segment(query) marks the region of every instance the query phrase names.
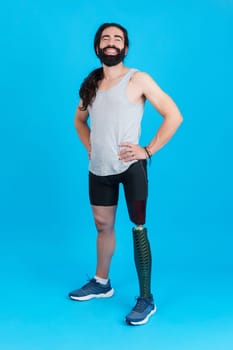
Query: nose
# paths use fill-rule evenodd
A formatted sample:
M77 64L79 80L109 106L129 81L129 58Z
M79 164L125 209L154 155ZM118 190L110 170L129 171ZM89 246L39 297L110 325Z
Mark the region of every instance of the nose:
M114 38L109 38L108 45L113 46L114 46Z
M115 35L109 35L108 40L108 45L115 46L118 42L119 40L117 36Z

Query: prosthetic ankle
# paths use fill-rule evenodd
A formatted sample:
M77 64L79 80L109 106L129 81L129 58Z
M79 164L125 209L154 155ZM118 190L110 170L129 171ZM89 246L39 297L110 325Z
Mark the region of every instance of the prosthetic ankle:
M152 298L151 289L151 269L152 261L151 254L150 245L149 241L147 237L147 229L142 226L144 225L139 225L132 229L133 233L134 251L134 256L135 264L138 276L140 289L140 296L147 298Z

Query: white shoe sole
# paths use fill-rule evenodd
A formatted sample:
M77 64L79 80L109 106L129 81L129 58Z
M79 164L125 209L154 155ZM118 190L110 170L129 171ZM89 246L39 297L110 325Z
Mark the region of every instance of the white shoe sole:
M82 296L78 297L74 296L70 296L69 295L70 299L80 301L85 301L95 298L108 298L112 297L114 293L114 289L112 288L111 290L106 293L98 294L90 294L86 296Z

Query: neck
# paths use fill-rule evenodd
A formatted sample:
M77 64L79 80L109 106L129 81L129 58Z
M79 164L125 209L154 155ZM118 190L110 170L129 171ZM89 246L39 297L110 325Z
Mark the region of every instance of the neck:
M109 67L103 64L104 79L109 80L113 80L118 78L122 75L127 71L127 69L123 64L122 62L115 66Z

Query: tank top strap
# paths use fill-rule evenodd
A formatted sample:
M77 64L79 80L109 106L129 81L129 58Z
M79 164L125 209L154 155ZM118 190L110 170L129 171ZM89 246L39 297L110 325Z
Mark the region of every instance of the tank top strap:
M122 79L119 85L118 85L122 90L122 87L127 86L127 85L129 81L136 71L139 71L136 69L131 68L125 75Z

